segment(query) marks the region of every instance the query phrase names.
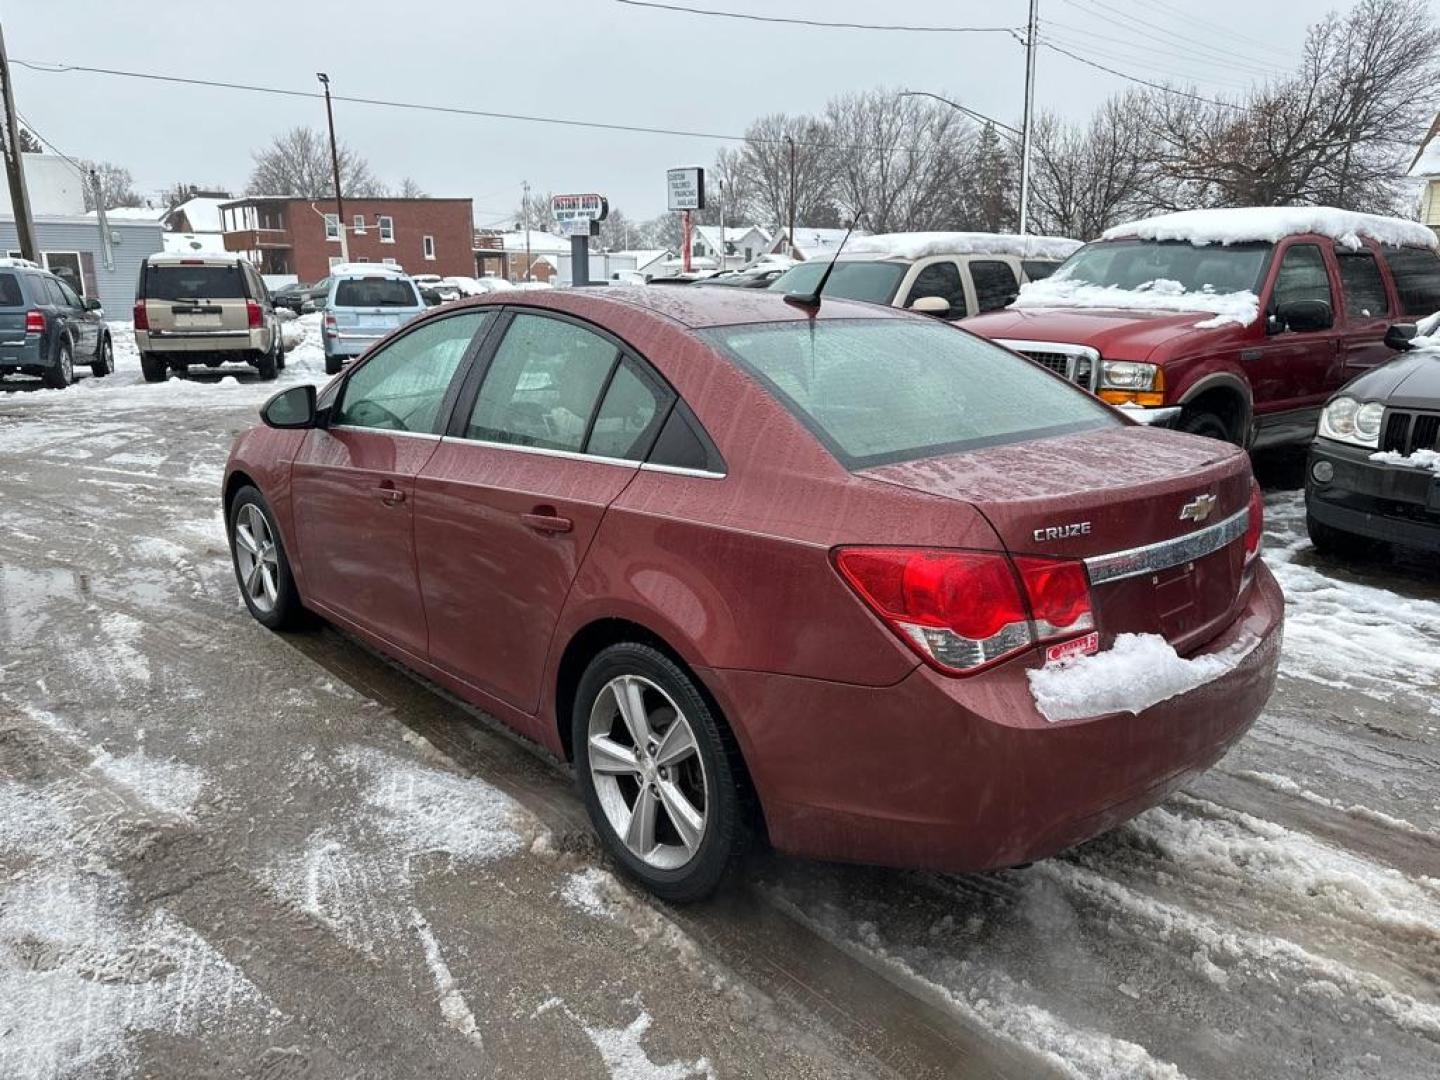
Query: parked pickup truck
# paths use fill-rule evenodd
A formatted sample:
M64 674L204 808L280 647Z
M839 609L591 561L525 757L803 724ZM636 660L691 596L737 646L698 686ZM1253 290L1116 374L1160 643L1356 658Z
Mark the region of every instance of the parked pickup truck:
M962 325L1030 357L1142 419L1252 447L1309 443L1323 405L1345 382L1396 355L1384 338L1391 323L1440 311L1440 257L1434 232L1416 222L1318 207L1197 210L1170 214L1116 227L1072 255L1049 279L1026 285L1010 308L972 318Z

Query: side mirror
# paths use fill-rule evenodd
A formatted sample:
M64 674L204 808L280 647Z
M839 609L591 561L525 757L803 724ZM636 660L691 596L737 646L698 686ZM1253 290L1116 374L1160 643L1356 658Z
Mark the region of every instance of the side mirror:
M1310 332L1330 329L1334 322L1333 310L1328 302L1321 300L1294 300L1281 303L1276 310L1275 317L1281 329L1297 332Z
M1412 323L1398 323L1392 325L1388 328L1384 338L1384 343L1387 348L1400 352L1409 350L1413 339L1417 334L1417 325Z
M912 311L935 316L943 316L949 313L952 305L945 298L937 296L924 296L916 299L909 306Z
M304 429L317 427L316 388L309 383L284 390L271 397L262 408L260 414L262 421L269 427L280 429Z
M102 310L102 303L97 297L88 297L83 301L84 309L88 311L98 311Z

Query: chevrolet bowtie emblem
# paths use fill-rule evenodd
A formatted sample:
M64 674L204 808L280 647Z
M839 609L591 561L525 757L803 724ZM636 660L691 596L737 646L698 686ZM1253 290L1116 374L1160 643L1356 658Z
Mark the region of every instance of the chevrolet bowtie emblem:
M1182 521L1188 520L1198 524L1204 522L1211 514L1218 502L1214 495L1204 494L1196 497L1184 505L1180 511L1179 516Z

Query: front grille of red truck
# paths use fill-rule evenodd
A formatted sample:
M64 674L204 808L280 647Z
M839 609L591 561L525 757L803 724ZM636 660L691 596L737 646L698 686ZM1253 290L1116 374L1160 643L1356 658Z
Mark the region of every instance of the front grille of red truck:
M1088 390L1094 392L1098 387L1100 372L1100 356L1098 351L1088 346L1075 344L1006 339L996 339L996 343L1016 351L1051 371Z

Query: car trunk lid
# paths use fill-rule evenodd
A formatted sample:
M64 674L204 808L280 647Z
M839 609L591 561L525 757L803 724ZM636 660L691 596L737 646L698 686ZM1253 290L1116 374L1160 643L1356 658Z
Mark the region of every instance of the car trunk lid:
M1096 622L1104 640L1124 632L1161 634L1181 651L1200 645L1229 622L1238 601L1244 570L1244 533L1250 489L1249 461L1240 449L1218 441L1133 426L1113 430L1008 444L974 451L871 468L859 475L936 496L966 501L986 516L1010 554L1085 560L1090 575Z

